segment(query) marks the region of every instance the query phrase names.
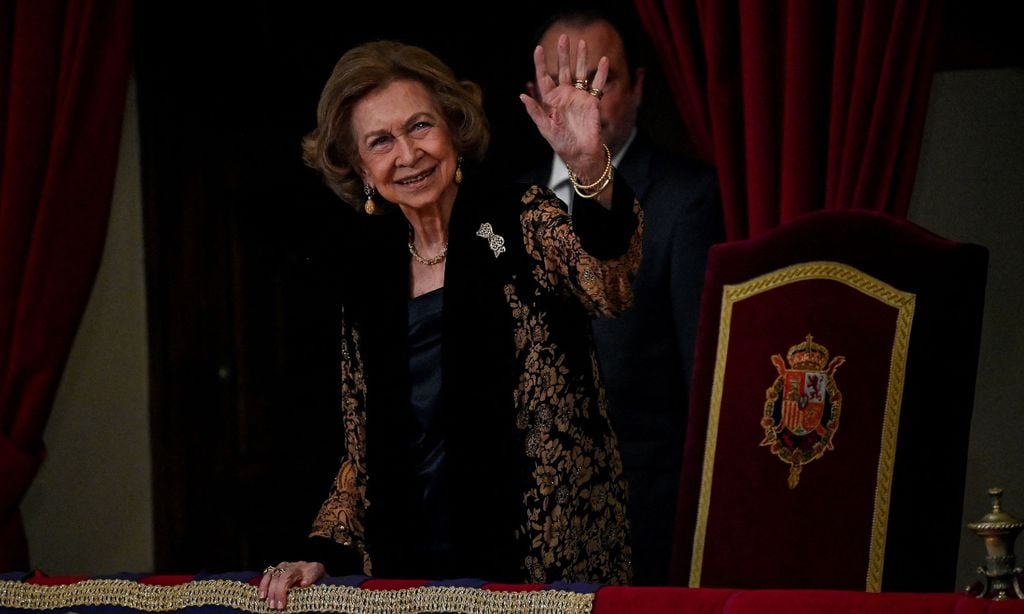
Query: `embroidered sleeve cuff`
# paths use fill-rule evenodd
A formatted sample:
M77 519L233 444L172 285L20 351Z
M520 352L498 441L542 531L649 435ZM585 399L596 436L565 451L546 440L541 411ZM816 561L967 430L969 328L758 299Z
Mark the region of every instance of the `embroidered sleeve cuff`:
M357 551L355 547L347 547L327 538L316 536L310 536L302 546L300 554L297 558L302 560L319 562L323 564L329 576L359 575L363 573L363 558L361 553Z
M638 222L634 207L635 196L622 175L615 171L612 183L612 204L610 209L606 209L599 204L586 199L574 197L573 206L573 222L576 233L584 250L596 258L604 260L615 258L624 254L628 248L632 236L636 230Z

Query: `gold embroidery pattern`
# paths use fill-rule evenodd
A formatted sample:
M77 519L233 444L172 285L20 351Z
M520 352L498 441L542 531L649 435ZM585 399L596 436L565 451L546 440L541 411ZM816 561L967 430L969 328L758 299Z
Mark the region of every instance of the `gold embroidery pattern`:
M700 583L717 439L733 305L747 298L790 283L814 279L832 280L847 285L898 310L890 366L880 454L876 479L876 491L872 522L872 533L865 589L870 592L880 592L896 445L909 339L916 301L915 295L895 288L850 266L831 261L814 261L786 267L736 285L724 285L718 343L710 406L697 520L694 536L689 587L699 587Z
M343 613L374 612L401 614L421 612L448 612L474 614L521 612L584 614L592 611L594 595L560 590L547 590L526 592L494 591L476 588L435 586L393 590L376 590L337 586L317 585L290 590L286 612L320 612ZM66 585L36 585L0 580L0 607L33 610L46 610L88 606L119 606L146 612L172 611L205 606L229 607L244 612L263 614L271 612L257 596L257 587L243 582L224 580L200 580L172 586L147 585L127 580L88 580Z
M631 555L625 509L627 496L617 442L609 423L595 355L590 353L591 374L572 373L567 365L568 356L550 332L543 310L535 307L541 291L553 291L578 301L591 316L615 316L632 303L631 282L640 258L642 215L638 202L633 205L640 222L625 255L604 262L584 252L565 207L542 188L534 187L524 195L522 221L526 251L537 263L532 276L538 287L532 296L521 297L513 284L506 285L505 296L516 323L515 338L520 377L515 396L517 427L524 433L525 453L533 464L532 482L524 496L527 516L521 531L529 546L525 564L531 582L547 582L555 579L628 583L631 577Z
M341 363L341 383L346 453L331 491L314 521L310 536L324 537L346 546L354 547L363 556L363 572L370 576L372 572L372 563L365 547L365 535L364 524L366 496L365 444L366 440L365 409L366 388L359 346L359 333L348 326L342 313L341 351L343 359Z
M563 204L544 188L534 186L522 197L524 241L527 253L538 262L533 272L535 280L540 287L573 294L592 317L613 317L623 312L632 302L632 278L640 261L643 213L638 202L634 201L633 210L638 219L638 226L624 255L610 260L599 260L583 250L573 228L571 217Z

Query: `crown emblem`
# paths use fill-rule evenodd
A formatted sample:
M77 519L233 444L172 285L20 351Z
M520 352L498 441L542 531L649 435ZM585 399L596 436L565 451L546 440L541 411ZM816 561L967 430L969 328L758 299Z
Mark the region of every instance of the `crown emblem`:
M777 372L777 378L767 390L761 423L765 436L759 445L769 447L771 453L790 466L788 487L793 490L798 485L803 466L822 457L826 451L834 449L834 437L839 427L842 399L834 377L837 368L845 362L845 357L837 356L829 360L829 352L824 346L814 342L812 334L806 334L804 341L790 347L786 355L787 367L781 355L775 354L770 359Z
M813 336L809 334L805 337L805 341L789 348L787 355L787 360L791 369L822 370L828 364L829 354L828 350L823 346L813 342Z

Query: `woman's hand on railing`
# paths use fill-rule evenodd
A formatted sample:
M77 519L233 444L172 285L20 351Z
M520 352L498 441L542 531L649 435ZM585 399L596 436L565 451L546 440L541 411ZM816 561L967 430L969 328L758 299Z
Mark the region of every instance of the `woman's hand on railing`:
M270 566L264 569L264 574L259 586L258 592L259 598L265 600L268 608L282 610L286 608L289 589L294 586L302 587L309 586L324 576L326 572L324 565L318 562L296 561L298 562L282 562L275 566Z

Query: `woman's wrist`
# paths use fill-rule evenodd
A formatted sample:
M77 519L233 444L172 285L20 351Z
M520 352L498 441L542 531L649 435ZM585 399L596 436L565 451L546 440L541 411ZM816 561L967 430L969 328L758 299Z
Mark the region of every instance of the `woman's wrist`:
M574 171L572 166L567 164L569 179L577 195L583 198L593 198L599 195L611 183L612 173L611 155L608 146L603 144L604 154L604 161L603 168L599 174L591 173L581 176ZM592 181L586 181L590 177L597 177Z
M601 148L591 154L579 156L572 160L566 159L566 165L571 179L583 187L599 184L610 171L611 155L607 145L602 144Z

